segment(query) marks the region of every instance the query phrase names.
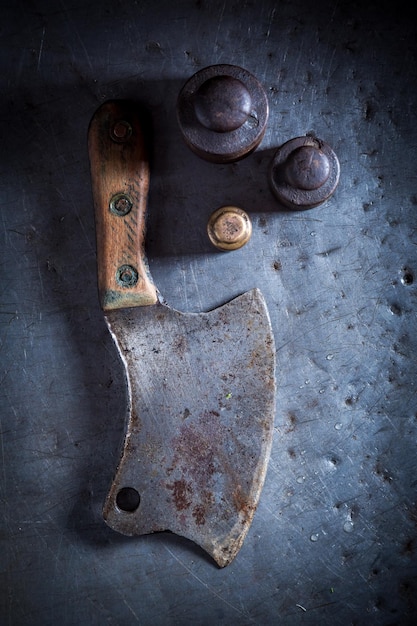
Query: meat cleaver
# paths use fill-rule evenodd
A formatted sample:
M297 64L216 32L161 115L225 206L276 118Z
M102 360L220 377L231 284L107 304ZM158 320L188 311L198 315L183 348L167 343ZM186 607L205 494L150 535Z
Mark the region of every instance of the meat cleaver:
M128 420L121 458L103 510L104 519L111 528L126 535L139 535L169 530L198 544L222 567L230 563L240 549L252 521L264 482L271 448L275 405L275 354L272 330L264 298L257 288L212 311L201 313L182 313L167 306L162 300L150 276L144 248L146 207L149 184L149 166L145 139L146 123L139 108L129 101L108 101L97 110L90 123L88 139L96 220L99 293L106 321L125 368L128 400Z

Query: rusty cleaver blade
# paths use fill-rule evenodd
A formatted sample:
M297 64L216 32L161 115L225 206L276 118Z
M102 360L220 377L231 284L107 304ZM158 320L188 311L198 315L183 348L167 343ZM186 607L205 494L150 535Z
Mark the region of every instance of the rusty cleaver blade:
M99 292L107 323L125 367L128 394L129 412L122 456L104 506L104 519L111 528L126 535L138 535L168 530L192 540L208 552L221 567L230 563L240 548L254 516L264 481L271 448L275 403L275 349L268 312L261 292L255 288L211 312L184 314L170 308L161 302L148 270L144 249L145 216L149 182L149 168L144 136L142 115L136 106L127 101L110 101L103 104L92 118L89 130L89 150L96 217Z

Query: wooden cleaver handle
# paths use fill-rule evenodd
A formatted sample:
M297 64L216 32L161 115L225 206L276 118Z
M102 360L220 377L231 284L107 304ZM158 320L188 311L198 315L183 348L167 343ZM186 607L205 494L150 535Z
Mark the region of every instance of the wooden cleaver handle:
M108 101L97 110L91 121L88 134L88 142L96 220L98 281L101 304L104 310L155 304L157 300L156 289L150 276L145 253L145 226L146 208L149 185L149 165L139 107L128 101Z

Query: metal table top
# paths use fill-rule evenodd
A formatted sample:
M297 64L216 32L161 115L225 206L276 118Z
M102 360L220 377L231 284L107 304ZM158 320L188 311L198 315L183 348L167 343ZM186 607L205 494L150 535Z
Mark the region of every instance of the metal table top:
M417 616L416 378L417 26L402 3L292 0L248 2L73 0L17 0L1 9L2 152L1 165L2 224L1 329L1 547L0 623L13 625L138 624L240 624L412 624ZM267 300L276 340L278 390L273 447L266 482L251 529L237 558L222 571L195 545L170 533L128 539L108 529L100 512L119 456L123 434L126 398L122 368L104 322L97 295L95 227L86 142L87 127L96 108L108 98L131 98L147 106L153 118L154 144L149 208L148 255L153 278L170 306L183 311L206 311L258 286ZM270 120L259 150L237 164L217 165L200 160L183 143L175 116L176 97L183 83L200 68L216 63L232 63L246 68L260 80L269 95ZM341 163L341 180L333 197L320 207L302 212L282 210L268 188L268 167L277 148L287 140L312 131L332 146ZM204 230L211 211L228 202L247 210L253 222L252 240L239 251L221 254L210 245Z

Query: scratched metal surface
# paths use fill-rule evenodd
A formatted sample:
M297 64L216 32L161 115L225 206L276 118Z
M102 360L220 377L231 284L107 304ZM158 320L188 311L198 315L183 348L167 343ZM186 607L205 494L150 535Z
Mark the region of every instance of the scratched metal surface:
M207 551L222 568L231 562L239 550L253 518L265 478L273 434L275 408L274 361L275 352L271 326L261 293L255 289L208 313L181 313L163 305L108 311L106 317L109 328L121 351L130 382L132 408L126 435L126 445L102 514L110 527L127 535L139 535L168 530L193 541ZM127 485L141 495L138 510L118 506L118 495Z
M306 624L412 624L417 616L416 337L417 147L416 24L401 3L343 1L174 2L18 0L1 9L1 303L1 547L0 622L4 624ZM124 425L125 394L122 370L98 305L93 211L86 146L87 123L100 103L113 96L141 100L152 112L155 138L150 204L148 253L154 280L171 306L184 311L208 310L253 287L261 287L269 307L276 340L278 364L278 396L272 457L258 511L239 556L223 571L191 543L169 534L127 539L109 530L101 519L101 507L117 462ZM268 92L272 116L259 151L238 164L219 166L198 160L181 141L175 118L175 100L180 87L196 70L213 63L237 63L256 75ZM284 141L312 130L334 148L341 162L341 180L335 195L325 205L303 213L282 212L268 189L267 170L275 148ZM249 211L254 225L251 242L239 251L222 255L209 247L204 231L210 211L230 201Z

